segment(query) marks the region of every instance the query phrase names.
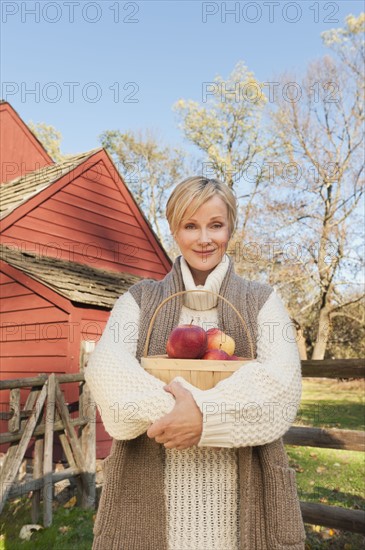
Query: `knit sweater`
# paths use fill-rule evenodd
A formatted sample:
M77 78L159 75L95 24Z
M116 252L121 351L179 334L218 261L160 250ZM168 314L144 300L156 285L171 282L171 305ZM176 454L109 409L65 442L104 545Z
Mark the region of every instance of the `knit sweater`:
M198 445L184 451L166 450L164 474L164 492L166 506L169 550L239 550L239 519L240 513L238 483L237 447L263 445L280 438L292 423L300 400L300 363L292 327L286 311L277 295L271 290L257 317L258 333L256 358L211 390L202 391L189 384L181 377L176 378L190 391L203 414L203 432ZM145 372L137 361L140 321L140 309L132 294L128 291L116 302L103 335L90 359L85 375L99 409L106 430L115 440L131 440L145 433L151 423L172 410L175 402L173 396L163 390L164 383ZM217 299L206 294L185 294L179 317L179 324L191 322L206 328L219 325ZM204 288L218 293L229 264L227 256L207 278ZM185 289L196 289L189 267L181 257L181 271Z

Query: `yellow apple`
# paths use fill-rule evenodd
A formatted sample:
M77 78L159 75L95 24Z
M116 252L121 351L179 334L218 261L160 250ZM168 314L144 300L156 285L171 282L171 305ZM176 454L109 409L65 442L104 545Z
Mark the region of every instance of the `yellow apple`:
M235 348L235 342L233 338L226 334L218 328L212 328L206 331L207 335L207 350L219 349L226 352L229 355L233 355Z

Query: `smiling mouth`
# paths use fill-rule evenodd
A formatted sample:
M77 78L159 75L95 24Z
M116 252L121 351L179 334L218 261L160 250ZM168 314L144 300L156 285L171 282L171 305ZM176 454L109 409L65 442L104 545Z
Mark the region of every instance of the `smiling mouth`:
M199 254L210 254L216 251L214 250L207 250L203 251L202 250L198 251L193 251Z

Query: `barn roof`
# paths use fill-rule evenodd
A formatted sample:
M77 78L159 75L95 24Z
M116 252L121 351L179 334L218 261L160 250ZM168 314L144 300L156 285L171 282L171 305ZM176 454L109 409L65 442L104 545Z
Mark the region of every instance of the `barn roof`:
M124 272L107 271L79 263L44 256L40 256L27 252L23 252L1 245L0 247L1 259L29 276L35 280L45 285L73 302L112 308L117 298L128 290L130 286L142 279L141 277Z
M32 197L36 195L62 177L70 172L86 160L103 148L97 148L87 152L70 156L64 161L43 167L26 175L5 183L0 186L0 218L3 219L21 204L25 202Z

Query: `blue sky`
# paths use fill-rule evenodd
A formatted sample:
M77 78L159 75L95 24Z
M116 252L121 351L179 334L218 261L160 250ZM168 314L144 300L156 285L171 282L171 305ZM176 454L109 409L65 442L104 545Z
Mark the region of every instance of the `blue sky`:
M261 82L275 80L275 75L287 70L303 71L309 61L325 54L319 33L342 25L347 14L358 15L363 9L363 1L258 1L251 2L147 1L45 1L31 2L2 0L1 5L2 48L1 63L2 97L10 102L24 120L51 124L63 134L62 150L65 154L83 151L99 146L98 135L106 129L132 130L153 128L163 143L186 146L171 106L180 98L200 101L203 82L211 81L218 74L226 78L241 59Z

